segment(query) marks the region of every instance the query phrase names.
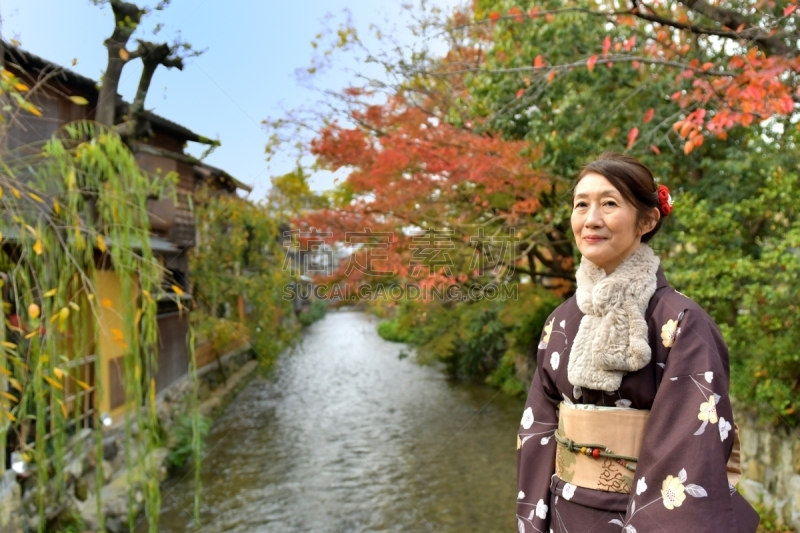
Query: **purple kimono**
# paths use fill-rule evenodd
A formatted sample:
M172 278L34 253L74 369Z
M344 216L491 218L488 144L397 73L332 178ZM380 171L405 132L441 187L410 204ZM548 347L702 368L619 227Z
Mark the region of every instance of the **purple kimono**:
M659 267L656 291L649 303L646 314L652 358L644 368L624 375L619 390L611 393L573 386L566 377L571 347L583 316L573 296L557 308L549 317L539 346L537 366L518 434L518 475L517 524L518 533L620 533L688 532L697 533L755 533L759 516L728 481L726 465L733 446L734 432L729 392L729 368L727 348L717 327L705 311L688 298L671 288ZM630 494L593 490L569 484L554 474L557 442L553 436L558 424L558 405L562 402L651 410Z

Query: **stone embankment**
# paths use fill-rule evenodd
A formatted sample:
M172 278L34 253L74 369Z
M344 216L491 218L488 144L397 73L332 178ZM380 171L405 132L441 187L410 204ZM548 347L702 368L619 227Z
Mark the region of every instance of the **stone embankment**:
M103 430L100 495L108 532L115 533L127 532L128 515L131 503L136 514L144 505L143 483L148 479L163 481L167 474L168 448L156 448L145 457L137 457L134 451L128 449L129 461L123 448L125 425ZM68 447L65 461L66 495L59 498L54 485L47 488L45 518L50 521L66 513L79 514L86 531L96 531L98 526L96 495L99 475L95 447L96 438L92 430L86 429L73 438ZM252 350L241 348L198 370L199 410L204 416L217 417L236 395L257 373L258 362L254 360ZM4 533L26 533L37 530L39 520L35 474L20 477L8 470L0 480L0 531ZM193 387L188 375L158 394L158 417L163 429L168 433L176 417L186 412L188 395ZM128 496L132 486L134 490L132 503ZM134 466L130 469L125 466L128 461Z
M781 426L766 426L760 423L755 415L744 409L737 408L735 413L740 432L743 478L739 485L741 491L745 497L755 505L763 505L764 509L774 514L775 522L778 527L800 531L800 431Z

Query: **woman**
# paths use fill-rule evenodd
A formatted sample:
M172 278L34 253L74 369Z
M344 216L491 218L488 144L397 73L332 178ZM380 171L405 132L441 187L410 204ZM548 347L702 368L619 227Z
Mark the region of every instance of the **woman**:
M716 325L698 305L670 287L651 248L647 245L673 207L667 188L656 185L649 169L634 159L620 154L604 154L581 171L573 191L572 227L582 259L576 275L577 292L549 316L539 345L537 367L519 429L517 523L519 533L652 532L686 532L755 533L759 517L736 490L738 450L729 396L728 351Z

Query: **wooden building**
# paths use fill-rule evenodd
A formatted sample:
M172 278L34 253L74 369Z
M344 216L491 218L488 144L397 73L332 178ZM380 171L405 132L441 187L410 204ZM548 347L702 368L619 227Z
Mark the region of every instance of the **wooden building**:
M152 112L145 112L153 135L133 147L136 159L144 171L163 174L174 170L180 178L177 190L177 203L170 198L150 200L148 204L151 234L151 248L166 271L163 287L170 295L158 302L159 351L156 383L157 391L162 391L188 372L187 330L192 288L188 256L196 241L196 228L191 200L200 186L206 185L220 194L236 194L239 189L250 193L251 188L239 182L224 171L198 161L183 151L188 142L209 144L213 141ZM37 153L41 146L63 125L76 120L93 120L99 92L95 81L18 48L4 44L4 66L33 89L31 101L43 112L41 118L30 114L20 114L0 142L0 150L9 153ZM88 366L97 351L102 359L103 396L94 398L95 409L110 415L115 423L121 419L124 402L123 376L121 363L123 350L110 336L111 329L121 329L122 311L130 302L121 302L121 280L111 265L98 271L95 282L100 298L110 300L113 306L101 310L100 323L91 325L99 328L99 346L89 348L81 355ZM120 98L115 102L118 123L122 121L129 105ZM178 287L185 304L179 310L173 286Z

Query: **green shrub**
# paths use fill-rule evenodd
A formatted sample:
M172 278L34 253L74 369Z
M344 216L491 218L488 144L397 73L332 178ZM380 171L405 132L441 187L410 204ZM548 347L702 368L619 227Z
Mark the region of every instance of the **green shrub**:
M412 342L413 338L409 331L402 327L398 318L395 318L390 320L379 323L378 328L378 334L385 340L392 342L400 342L405 343Z
M312 299L310 302L310 306L308 311L303 311L298 315L298 319L303 326L309 326L315 322L322 319L326 315L327 309L327 304L322 300Z
M193 456L193 435L192 426L193 416L189 414L177 416L170 428L169 433L168 442L170 449L168 456L168 464L171 469L179 468L185 464L189 457ZM199 433L201 456L205 445L205 439L210 430L212 420L198 413L198 433Z
M511 395L524 395L535 359L536 347L547 317L561 301L544 288L527 285L518 285L515 299L448 302L434 301L430 302L408 301L399 303L393 318L378 325L378 333L387 341L406 342L416 347L417 357L421 363L444 362L451 374L466 378L479 378Z
M731 394L742 402L757 409L764 420L799 425L800 393L800 329L796 326L800 312L800 178L797 173L785 173L778 167L753 197L725 203L704 201L691 194L681 197L678 239L665 262L665 269L673 285L707 310L718 324L729 347L731 366Z

